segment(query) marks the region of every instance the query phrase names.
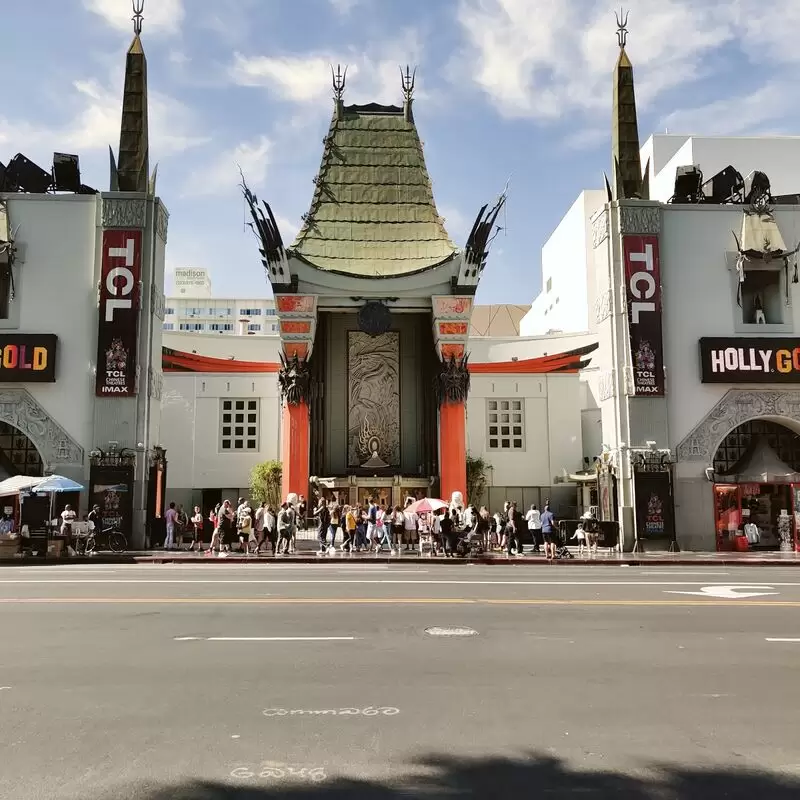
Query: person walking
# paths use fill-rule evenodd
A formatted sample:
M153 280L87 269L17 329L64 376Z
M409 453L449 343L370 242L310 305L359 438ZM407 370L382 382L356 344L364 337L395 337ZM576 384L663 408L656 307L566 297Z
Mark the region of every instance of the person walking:
M406 508L403 512L404 543L407 550L413 551L416 547L418 532L418 517L416 513L408 510L408 507L414 502L412 498L408 498L406 502Z
M377 524L378 507L375 498L370 498L367 513L367 528L366 533L367 541L367 545L369 549L375 546L375 540Z
M324 497L320 497L318 505L315 512L317 519L317 532L319 543L319 551L322 555L327 549L327 535L330 522L330 514L327 502Z
M388 545L390 552L394 552L391 544L390 527L385 508L382 502L381 507L376 510L375 536L376 542L376 547L375 549L376 555L382 551L384 543Z
M343 508L338 504L338 500L335 500L332 504L330 510L330 520L328 528L330 535L330 545L326 549L327 552L335 553L335 544L337 531L341 523L344 528L343 518Z
M345 512L343 525L344 539L342 545L342 551L352 552L356 536L356 531L357 523L354 509L349 505L345 507Z
M508 510L507 545L507 556L515 555L519 556L523 555L522 537L521 532L524 524L524 519L522 515L518 510L516 504L512 502L509 506Z
M163 547L164 550L170 550L174 548L175 542L175 537L177 521L176 503L171 502L165 514L166 536Z
M533 543L533 548L532 552L536 553L540 552L541 538L541 514L538 509L536 504L532 504L525 517L527 524Z
M278 552L282 555L288 555L292 532L292 516L289 509L289 503L283 502L277 516L278 546Z
M260 553L265 544L265 522L266 502L262 502L259 507L255 510L253 525L256 541L256 554Z
M277 516L275 511L271 505L266 505L264 512L264 546L266 550L266 543L268 542L270 546L272 557L276 556L278 552L278 543Z
M557 551L558 537L555 528L555 519L548 504L541 516L542 532L544 543L545 555L547 560L555 560Z
M219 512L219 549L221 554L229 551L235 528L235 517L234 510L229 500L225 500L222 505Z

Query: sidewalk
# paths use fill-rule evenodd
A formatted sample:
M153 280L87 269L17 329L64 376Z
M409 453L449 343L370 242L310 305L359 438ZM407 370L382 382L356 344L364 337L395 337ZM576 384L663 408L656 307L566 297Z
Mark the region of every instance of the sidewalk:
M503 553L488 553L478 558L450 558L421 555L417 552L392 555L387 552L376 555L372 553L348 553L338 550L333 554L319 555L312 541L297 541L301 552L289 556L249 555L230 553L223 558L184 551L164 551L160 549L128 552L120 554L102 552L92 556L46 561L40 558L19 559L0 561L0 565L62 564L67 563L208 565L243 564L278 567L288 564L312 564L324 567L346 564L399 564L412 565L420 563L450 565L476 564L498 566L712 566L720 567L743 566L800 566L800 553L785 552L745 553L656 552L648 553L619 553L615 551L601 551L592 557L578 558L576 548L573 559L561 559L549 563L542 554L529 554L509 557Z

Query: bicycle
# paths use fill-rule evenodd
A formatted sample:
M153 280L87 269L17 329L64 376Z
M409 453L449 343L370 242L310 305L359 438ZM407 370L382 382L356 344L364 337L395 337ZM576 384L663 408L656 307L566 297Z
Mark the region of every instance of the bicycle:
M126 537L117 529L112 525L102 529L99 533L95 530L89 531L83 543L76 539L76 551L80 554L89 554L99 550L98 541L103 543L103 537L108 550L115 553L121 553L125 551L128 545ZM78 546L82 543L82 547Z

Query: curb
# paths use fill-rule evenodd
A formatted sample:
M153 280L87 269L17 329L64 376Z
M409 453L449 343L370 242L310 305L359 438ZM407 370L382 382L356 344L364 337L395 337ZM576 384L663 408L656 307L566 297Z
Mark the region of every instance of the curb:
M309 555L291 556L287 558L250 558L239 556L230 556L226 558L194 558L177 555L147 555L104 554L91 557L76 557L66 560L28 559L24 560L10 559L0 561L0 566L56 566L68 563L81 564L118 565L124 564L213 566L229 564L279 568L288 565L318 566L322 568L361 565L413 565L428 564L456 566L471 565L506 567L524 566L545 568L570 566L617 567L800 567L800 559L761 559L757 560L704 558L680 559L665 557L639 558L560 559L550 563L542 558L504 558L500 556L477 558L442 558L405 556L400 558L388 556L374 557L367 556L355 559Z

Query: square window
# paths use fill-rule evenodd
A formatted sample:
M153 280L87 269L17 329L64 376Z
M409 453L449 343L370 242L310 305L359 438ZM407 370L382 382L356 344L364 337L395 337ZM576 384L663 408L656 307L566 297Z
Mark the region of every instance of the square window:
M523 401L512 399L486 400L486 432L487 450L525 450L524 408Z
M744 269L744 280L741 284L741 300L742 322L746 324L783 324L784 305L781 287L781 274L780 270L762 269Z
M229 452L257 452L259 448L259 427L260 421L259 400L238 399L220 401L222 410L227 408L230 413L221 413L221 419L219 445L220 451Z

